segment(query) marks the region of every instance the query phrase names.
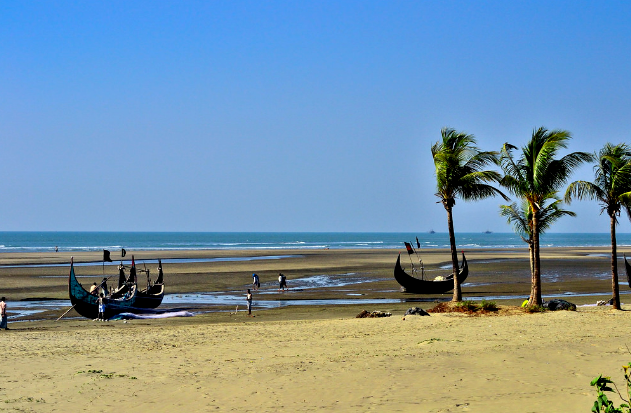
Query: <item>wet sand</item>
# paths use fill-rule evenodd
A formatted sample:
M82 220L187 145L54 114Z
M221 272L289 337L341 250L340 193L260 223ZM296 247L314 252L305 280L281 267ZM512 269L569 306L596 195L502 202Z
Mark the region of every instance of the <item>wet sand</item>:
M48 320L10 323L11 330L0 332L0 340L6 350L1 357L0 411L158 411L311 411L500 412L589 411L596 396L588 382L600 373L608 374L624 389L622 365L631 359L627 346L631 319L631 308L624 304L621 312L605 307L579 307L577 312L526 314L514 307L529 290L528 263L526 250L486 251L467 251L471 273L464 297L511 294L514 298L497 301L503 310L496 315L435 314L429 317L402 316L411 303L403 302L383 305L303 306L254 311L255 318L229 311L204 313L188 318L100 322L76 318L52 321L62 310L51 313ZM251 272L258 272L265 288L273 289L278 271L288 274L290 288L292 278L323 274L360 274L371 282L338 288L271 293L257 299L336 297L360 294L364 297L405 297L391 277L398 250L300 251L211 251L135 253L138 260L157 258L237 258L268 255L291 255L285 259L164 264L168 292L243 291L251 281ZM552 249L544 251L544 294L571 291L598 292L602 295L568 298L578 304L588 304L609 296L607 248L599 249ZM16 298L66 298L68 266L58 267L0 268L4 294L9 298L9 312ZM53 254L0 256L0 265L13 261L41 264L70 259ZM423 257L428 273L443 273L449 254L443 250L424 252ZM392 312L391 318L354 319L362 309ZM76 268L101 280L101 265ZM75 254L75 262L99 260L98 253ZM431 298L448 301L450 293ZM418 305L427 309L435 304L430 301Z

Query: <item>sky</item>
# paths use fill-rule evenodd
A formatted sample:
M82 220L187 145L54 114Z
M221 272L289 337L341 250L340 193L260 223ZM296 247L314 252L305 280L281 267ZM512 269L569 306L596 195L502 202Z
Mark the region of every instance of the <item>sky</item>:
M447 231L446 212L437 201L434 168L430 150L444 126L474 135L481 150L499 150L506 141L521 148L537 127L568 130L573 137L568 150L595 152L606 142L631 142L631 3L622 1L274 1L5 1L0 7L0 231L299 231L390 232ZM502 198L474 202L457 201L453 214L456 232L513 231L498 213ZM560 220L549 232L609 232L609 221L596 202L582 201L567 206L579 216ZM584 165L570 179L593 179L592 166ZM622 215L618 231L631 232L628 218Z

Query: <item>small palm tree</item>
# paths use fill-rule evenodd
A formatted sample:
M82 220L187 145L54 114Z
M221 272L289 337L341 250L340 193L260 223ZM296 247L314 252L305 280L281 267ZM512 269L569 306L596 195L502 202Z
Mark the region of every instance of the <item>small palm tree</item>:
M594 182L576 181L568 186L565 197L567 202L571 202L572 198L595 200L601 204L602 208L601 213L606 211L610 219L611 247L611 261L613 304L613 309L620 309L619 286L618 282L616 229L617 219L623 208L631 220L631 149L625 144L615 145L608 143L593 157L599 161L594 167L595 178Z
M520 236L529 246L529 255L531 278L534 270L534 255L532 225L532 213L526 200L522 200L519 205L516 203L509 205L500 205L500 215L506 218L508 223L513 225L514 232ZM552 195L549 199L544 202L544 206L539 211L539 227L540 233L544 233L555 222L563 216L576 216L575 212L561 209L560 205L562 201Z
M566 155L560 159L555 159L556 154L562 149L566 148L571 137L569 131L557 130L549 131L542 127L533 132L530 140L522 149L521 156L516 160L513 154L516 147L507 143L502 148L500 162L505 175L501 181L502 185L519 198L527 202L532 215L530 219L532 235L532 250L533 264L529 305L542 305L541 290L539 237L541 232L541 210L551 194L557 193L567 180L571 174L581 163L591 160L591 155L583 152L576 152Z
M498 172L489 170L482 170L486 165L497 163L497 152L481 152L476 146L475 136L444 127L441 131L441 140L435 143L431 149L434 162L437 185L437 195L447 212L448 227L452 259L454 286L453 301L462 301L460 282L458 278L458 260L455 239L452 211L458 197L466 201L483 199L491 196L500 195L507 199L503 193L489 184L498 181L502 177Z

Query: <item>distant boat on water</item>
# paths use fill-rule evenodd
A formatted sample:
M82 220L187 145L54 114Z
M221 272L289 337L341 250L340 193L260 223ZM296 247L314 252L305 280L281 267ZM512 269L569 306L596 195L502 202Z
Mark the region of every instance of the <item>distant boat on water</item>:
M486 234L490 234L493 232L489 230L487 230L483 233Z
M429 231L429 234L435 234L435 232L433 229Z

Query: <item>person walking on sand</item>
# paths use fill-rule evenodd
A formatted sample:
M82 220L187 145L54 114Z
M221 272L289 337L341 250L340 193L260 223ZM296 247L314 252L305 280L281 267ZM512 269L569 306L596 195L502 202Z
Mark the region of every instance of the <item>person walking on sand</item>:
M251 316L252 300L252 294L250 289L248 289L247 292L246 298L247 302L248 316Z
M0 298L0 329L8 330L7 323L6 306L5 297Z
M286 288L287 289L286 277L284 274L280 273L279 274L279 293L281 290L281 288L284 292Z
M259 289L260 287L260 283L259 276L255 273L253 273L253 287L255 291Z

